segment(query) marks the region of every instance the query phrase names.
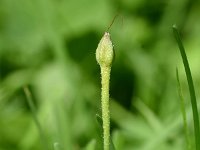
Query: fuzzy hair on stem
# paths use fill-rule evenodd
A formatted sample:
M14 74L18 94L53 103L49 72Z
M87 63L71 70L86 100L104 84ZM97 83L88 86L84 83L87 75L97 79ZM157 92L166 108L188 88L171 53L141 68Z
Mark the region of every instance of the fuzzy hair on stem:
M109 150L110 148L110 118L109 99L109 89L110 77L111 67L113 60L114 55L113 46L110 38L110 34L107 32L106 31L104 35L100 41L96 50L96 59L99 65L100 65L101 75L101 86L102 84L101 93L101 103L102 111L103 129L103 144L104 150Z

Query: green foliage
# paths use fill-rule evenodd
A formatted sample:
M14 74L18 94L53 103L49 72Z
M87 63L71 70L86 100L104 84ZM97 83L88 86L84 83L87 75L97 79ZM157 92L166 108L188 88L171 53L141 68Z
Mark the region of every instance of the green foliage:
M48 150L48 147L47 140L44 133L38 118L37 115L35 105L34 105L32 97L30 92L28 88L29 87L24 87L24 91L26 96L29 107L30 107L33 118L34 121L37 127L38 131L40 135L40 138L42 139L40 139L43 145L43 148L47 150Z
M189 134L187 119L187 115L186 112L185 103L183 95L181 88L180 80L179 78L178 69L176 69L176 73L178 86L178 91L180 99L180 104L182 115L184 127L185 132L185 136L187 144L187 149L190 150L191 150L191 144Z
M174 35L177 41L182 58L186 74L189 88L191 102L192 106L193 116L194 123L195 137L196 146L196 150L200 150L200 145L199 140L200 142L200 133L199 118L197 104L196 96L195 92L194 85L191 73L190 68L187 57L186 53L181 40L180 35L176 26L174 25L173 27Z
M183 39L190 62L196 89L200 89L199 54L200 25L199 15L200 6L198 1L165 1L160 0L150 1L139 0L135 1L129 0L118 1L98 0L81 0L77 1L71 0L0 0L0 150L42 150L41 138L34 121L32 111L28 103L22 87L29 85L35 107L35 113L46 137L49 149L70 150L89 149L102 150L102 138L99 133L99 129L94 115L101 113L100 96L100 71L95 59L95 51L100 39L107 29L115 15L119 13L123 20L123 26L121 19L116 19L110 30L110 32L116 55L112 68L110 84L111 130L111 136L116 150L184 150L186 145L182 120L182 116L179 110L179 102L177 92L176 79L174 71L176 65L179 69L180 81L186 102L186 112L192 147L194 150L193 126L193 121L190 109L190 104L187 100L189 95L184 77L185 73L182 67L182 62L178 59L180 54L176 51L177 45L172 38L171 25L175 22L180 26L183 33Z

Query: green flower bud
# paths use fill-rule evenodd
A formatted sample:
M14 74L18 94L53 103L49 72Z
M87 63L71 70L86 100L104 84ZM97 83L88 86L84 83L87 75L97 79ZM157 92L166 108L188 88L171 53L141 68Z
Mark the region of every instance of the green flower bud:
M107 32L105 32L105 33L101 40L100 41L96 50L96 59L98 63L100 66L104 66L111 67L111 66L113 59L114 55L113 46L110 38L110 34Z

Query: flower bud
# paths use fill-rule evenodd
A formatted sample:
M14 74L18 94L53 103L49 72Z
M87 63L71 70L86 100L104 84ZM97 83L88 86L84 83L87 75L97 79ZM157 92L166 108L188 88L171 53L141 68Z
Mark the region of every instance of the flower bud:
M99 65L101 66L105 66L110 67L112 63L114 55L113 46L110 38L110 34L107 32L106 31L104 35L100 41L96 50L96 59Z

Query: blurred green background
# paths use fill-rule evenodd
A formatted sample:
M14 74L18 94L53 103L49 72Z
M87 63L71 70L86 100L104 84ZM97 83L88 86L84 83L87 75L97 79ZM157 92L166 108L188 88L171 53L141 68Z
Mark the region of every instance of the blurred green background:
M175 76L175 67L179 68L184 96L186 101L191 140L193 140L193 132L191 112L185 75L178 48L172 33L172 25L176 23L181 31L182 38L188 55L197 91L197 97L199 97L200 79L199 62L200 34L200 2L192 0L156 0L152 1L144 0L16 0L0 0L0 150L40 150L44 149L38 130L33 120L32 114L23 90L26 85L30 88L36 108L36 112L44 133L49 150L53 150L53 146L58 146L62 150L102 150L102 138L101 131L94 115L101 114L100 95L100 70L95 59L95 52L99 41L116 14L120 14L110 29L111 37L114 45L116 57L112 67L110 91L111 99L111 129L113 142L117 150L182 150L186 149L185 139Z

